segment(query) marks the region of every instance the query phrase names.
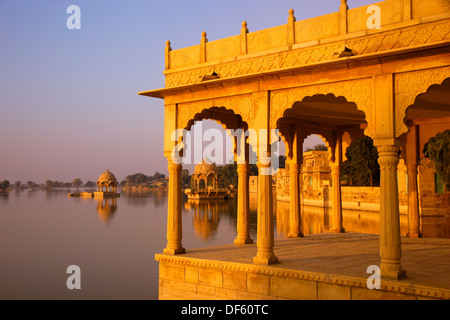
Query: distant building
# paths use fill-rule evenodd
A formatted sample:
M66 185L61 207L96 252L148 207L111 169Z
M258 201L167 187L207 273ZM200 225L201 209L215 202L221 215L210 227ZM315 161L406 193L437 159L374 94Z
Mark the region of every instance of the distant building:
M228 188L218 188L218 181L219 177L218 175L219 171L215 163L207 163L204 159L201 163L197 164L191 178L191 189L186 189L185 192L188 196L188 198L193 200L214 199L226 199L230 196L230 192Z
M93 195L95 197L117 197L121 195L117 192L118 183L118 181L116 178L113 173L112 173L107 169L106 171L102 173L97 181L97 192L94 192Z

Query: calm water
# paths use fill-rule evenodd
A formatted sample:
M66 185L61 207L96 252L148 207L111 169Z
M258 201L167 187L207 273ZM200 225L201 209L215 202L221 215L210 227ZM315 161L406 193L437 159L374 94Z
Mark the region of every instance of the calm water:
M96 199L67 198L66 191L48 192L39 190L12 192L8 195L0 194L0 299L158 299L158 265L154 260L154 254L162 251L166 242L166 225L167 195L164 190L146 193L122 193L115 203L111 199L100 201ZM198 204L185 202L183 208L183 245L186 249L232 243L236 235L236 199L225 201L211 201ZM348 232L378 233L378 213L368 212L344 211L344 226ZM305 209L303 224L305 234L327 232L329 225L329 214L327 209L310 207ZM428 237L450 237L450 223L440 218L433 218L423 222L424 235ZM289 228L289 203L278 202L276 212L275 237L284 238ZM66 286L68 265L78 265L81 270L81 290L68 290ZM256 240L256 194L251 194L251 237ZM402 233L406 233L407 218L402 215Z

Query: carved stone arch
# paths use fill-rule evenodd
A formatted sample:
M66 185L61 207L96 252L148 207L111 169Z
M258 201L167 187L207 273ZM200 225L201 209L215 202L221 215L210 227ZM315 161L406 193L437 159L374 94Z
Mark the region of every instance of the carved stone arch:
M321 132L314 130L310 131L304 135L303 141L307 139L309 137L313 135L316 135L320 137L324 142L324 143L328 150L328 159L330 162L334 162L334 156L335 152L334 151L335 147L335 143L334 138L332 132L328 132L324 131L325 132Z
M373 78L363 78L361 79L335 82L311 85L287 89L272 91L270 96L271 108L271 113L270 124L271 128L276 128L278 120L284 116L285 111L293 107L294 103L303 101L307 97L311 97L319 95L332 94L337 98L344 97L347 102L355 103L357 110L364 112L366 122L368 124L365 130L366 135L370 135L372 129L371 125L374 121L373 114Z
M413 105L422 94L425 94L431 90L434 85L442 85L446 79L450 78L450 66L437 68L395 74L395 108L396 130L396 137L400 137L404 133L408 132L408 128L405 122L407 109Z
M217 114L213 118L214 112L211 111L226 111L229 115L233 115L239 118L247 127L252 126L253 117L252 113L253 101L252 95L240 95L236 96L210 99L178 104L177 113L177 122L176 127L179 129L189 129L196 120L211 119L216 121L223 125L227 125L226 120L217 118ZM232 127L227 129L237 129ZM207 115L209 111L211 115Z

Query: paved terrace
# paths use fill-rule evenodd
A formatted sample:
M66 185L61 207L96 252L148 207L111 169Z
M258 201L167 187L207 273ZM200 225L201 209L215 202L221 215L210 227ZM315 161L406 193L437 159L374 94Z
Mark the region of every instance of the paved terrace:
M379 265L379 236L371 234L345 233L343 234L323 234L309 235L299 239L281 239L275 240L275 253L279 260L279 264L268 266L258 266L252 264L252 258L256 255L257 249L255 244L242 246L228 245L187 250L186 253L175 257L182 264L193 264L218 267L220 265L237 267L240 263L245 269L254 267L265 269L265 273L283 275L290 277L354 286L365 287L367 278L371 275L366 273L368 265ZM430 297L450 299L450 239L420 239L402 238L402 265L407 274L407 279L397 281L381 280L381 290L399 292L408 292L425 297ZM157 260L161 260L165 255L157 255Z

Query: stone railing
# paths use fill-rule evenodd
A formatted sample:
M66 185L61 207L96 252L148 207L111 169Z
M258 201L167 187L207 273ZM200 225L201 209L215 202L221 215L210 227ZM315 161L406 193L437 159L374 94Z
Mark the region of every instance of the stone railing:
M449 26L445 22L438 30L428 29L398 31L409 27L450 17L450 2L446 0L389 0L375 3L380 13L381 29L368 28L368 22L372 14L372 9L367 6L352 9L348 9L346 1L341 0L340 11L333 13L296 22L293 10L289 11L288 24L248 33L247 22L243 22L240 35L208 42L206 32L202 33L200 44L189 47L173 50L169 41L167 41L165 53L165 62L166 87L179 86L217 78L225 78L292 67L305 64L335 59L349 46L356 54L366 54L430 43L429 36L437 37L434 42L448 40ZM226 63L225 68L215 68ZM194 72L185 72L192 69L199 69ZM367 38L362 42L361 36Z

